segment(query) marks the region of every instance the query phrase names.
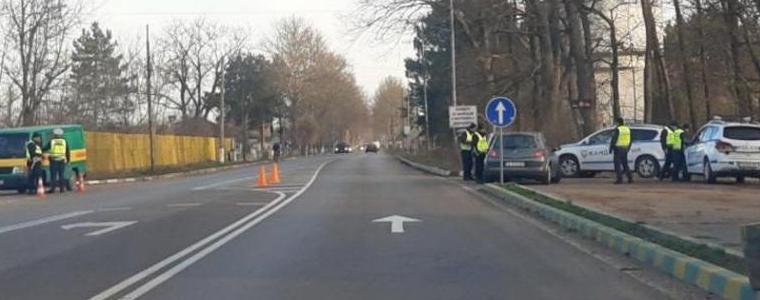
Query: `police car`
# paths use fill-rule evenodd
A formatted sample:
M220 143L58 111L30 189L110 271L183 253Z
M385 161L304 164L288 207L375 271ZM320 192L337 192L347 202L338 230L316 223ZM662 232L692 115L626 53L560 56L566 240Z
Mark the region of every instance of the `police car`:
M592 177L601 172L609 172L614 171L613 155L609 151L609 146L616 127L601 130L576 143L561 146L555 153L559 158L560 169L564 177ZM628 157L631 170L635 170L638 175L643 178L651 178L658 175L661 165L666 157L660 145L660 134L664 127L656 125L637 124L630 125L632 138L632 146Z
M694 137L686 151L687 167L690 174L703 175L705 183L715 183L718 177L734 177L739 182L743 182L746 177L760 177L760 125L756 124L733 122L727 122L720 120L713 120L701 128Z

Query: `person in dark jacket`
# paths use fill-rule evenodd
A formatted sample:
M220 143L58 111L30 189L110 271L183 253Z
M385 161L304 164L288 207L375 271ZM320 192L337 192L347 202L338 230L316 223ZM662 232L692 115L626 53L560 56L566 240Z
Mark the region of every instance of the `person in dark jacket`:
M614 153L614 163L616 175L616 180L615 184L622 184L623 175L625 174L628 180L628 184L633 182L632 174L628 162L628 156L632 143L631 127L626 126L624 120L621 118L617 118L617 127L613 134L609 148L610 153Z
M674 162L673 151L674 135L674 131L678 129L678 124L675 122L671 122L671 124L663 129L660 136L660 141L662 149L665 155L665 161L659 175L659 178L661 181L672 174L672 170Z
M488 139L488 135L482 125L474 133L474 137L472 145L475 159L475 177L477 182L481 184L485 182L485 161L489 146Z
M68 188L64 174L68 163L70 160L70 149L68 144L64 137L64 130L58 128L53 131L53 138L51 139L43 150L49 154L50 162L51 186L47 193L54 193L56 187L59 187L60 192L64 193L64 188Z
M674 130L673 150L673 154L674 168L671 175L673 181L688 181L689 177L685 153L685 150L688 145L688 132L690 128L690 124L684 124L681 128Z
M28 175L28 193L33 194L38 183L39 179L41 179L44 173L42 168L43 156L41 134L34 132L31 140L26 143L26 151Z

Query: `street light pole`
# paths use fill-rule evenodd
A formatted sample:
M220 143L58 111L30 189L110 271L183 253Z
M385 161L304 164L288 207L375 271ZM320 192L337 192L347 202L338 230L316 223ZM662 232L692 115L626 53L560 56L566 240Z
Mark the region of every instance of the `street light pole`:
M427 151L432 149L431 145L432 141L431 137L429 117L428 96L428 71L427 62L425 58L425 45L424 40L420 42L422 46L421 50L423 66L423 94L425 109L425 128L427 140Z
M456 44L455 21L454 0L450 0L450 20L451 42L451 54L452 76L452 106L457 106L457 85L456 81L457 77L456 62Z
M154 130L153 113L151 91L152 87L151 84L152 70L150 46L150 34L149 25L146 25L146 48L147 76L146 90L148 115L149 137L149 143L150 169L152 174L155 170L154 144L155 128Z
M220 107L220 148L219 159L220 163L225 163L226 154L225 147L225 113L225 71L226 73L225 64L225 56L222 56L221 63L221 84Z

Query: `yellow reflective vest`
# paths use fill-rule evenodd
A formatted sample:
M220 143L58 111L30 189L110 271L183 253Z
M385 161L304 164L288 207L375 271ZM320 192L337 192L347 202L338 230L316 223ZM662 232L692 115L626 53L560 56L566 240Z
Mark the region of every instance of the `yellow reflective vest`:
M476 145L476 149L478 153L483 154L487 152L489 147L488 141L486 137L487 136L482 135L478 132L475 132L475 134L478 138L478 141Z
M626 148L631 146L631 129L624 125L617 128L618 132L618 136L617 140L616 147Z
M50 142L50 148L49 153L50 155L53 160L62 160L66 159L66 155L67 143L65 139L59 138L55 138L57 139L52 139Z
M472 149L473 134L468 130L465 130L466 138L465 142L464 143L460 143L460 149L463 151L471 151Z
M682 129L676 129L673 133L673 139L672 137L673 142L672 149L678 151L682 150L683 148L683 144L682 135L686 132ZM668 143L669 141L670 143L670 137L669 139Z

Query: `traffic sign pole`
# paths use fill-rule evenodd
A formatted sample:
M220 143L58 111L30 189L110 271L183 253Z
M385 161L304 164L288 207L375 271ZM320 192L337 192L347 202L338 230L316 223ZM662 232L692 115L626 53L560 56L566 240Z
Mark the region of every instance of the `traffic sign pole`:
M489 101L488 105L486 106L485 113L486 118L489 122L491 124L499 129L499 141L500 147L499 151L500 155L500 184L504 184L505 179L504 173L505 169L504 156L504 128L511 126L515 120L517 115L517 109L514 103L511 99L504 97L496 97Z
M505 181L504 174L504 141L503 128L501 127L499 128L500 148L500 185L504 185Z

